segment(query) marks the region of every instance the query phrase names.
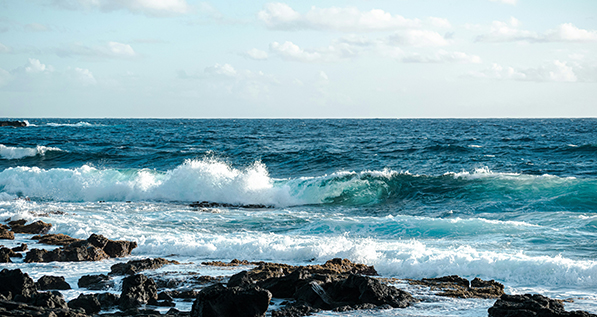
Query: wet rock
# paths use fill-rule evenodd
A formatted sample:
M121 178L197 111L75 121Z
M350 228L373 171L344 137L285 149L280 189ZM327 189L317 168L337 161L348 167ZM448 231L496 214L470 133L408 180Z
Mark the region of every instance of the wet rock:
M101 305L102 309L108 309L118 305L120 300L120 296L116 294L106 292L106 293L97 294L98 299Z
M45 234L51 229L52 225L44 222L40 220L27 225L25 225L26 221L24 220L19 220L15 221L12 221L8 223L14 233L37 234Z
M128 276L123 279L122 288L122 294L121 292L119 307L123 310L138 307L144 304L155 304L157 301L157 290L155 282L151 279L142 274Z
M37 289L33 280L29 276L28 274L24 273L19 269L9 270L4 268L0 273L0 295L4 296L8 300L13 300L15 297L20 296L25 298L29 298L37 293Z
M27 303L33 306L48 308L68 308L67 304L64 299L63 295L57 291L53 291L49 292L38 292L32 296L27 301Z
M504 286L500 283L493 280L487 281L477 278L470 282L466 279L455 275L442 277L417 280L409 280L410 284L427 286L434 290L442 291L436 295L457 298L482 298L486 299L491 298L498 298L504 294Z
M27 125L27 123L23 121L0 121L0 127L10 126L11 127L26 127Z
M55 245L66 246L70 244L75 242L82 241L82 240L70 237L70 236L63 234L47 234L45 235L36 235L31 238L31 239L36 240L38 240L39 243L49 245Z
M278 310L272 311L272 317L299 317L311 315L315 313L320 312L321 310L309 306L303 305L288 305Z
M90 317L83 313L72 310L65 308L46 308L32 305L24 303L4 300L0 299L0 316L13 317L57 317Z
M226 317L230 316L239 317L264 317L272 296L270 292L256 286L248 287L235 287L227 288L220 284L216 284L202 290L193 304L190 316L195 317Z
M26 253L26 255L24 261L25 263L40 262L44 262L44 257L48 252L47 250L39 249L33 249Z
M5 248L1 248L0 251L0 263L12 263L11 259L10 258L10 252L8 252L6 251L11 249Z
M562 301L549 298L538 294L512 295L508 295L504 294L495 302L493 306L488 309L489 317L531 317L535 316L540 317L597 317L597 315L582 311L575 311L569 312L565 311Z
M412 303L417 301L408 293L390 285L382 284L379 280L369 277L352 274L347 279L331 283L327 290L328 294L337 302L345 302L349 305L360 304L373 304L377 306L385 305L389 305L395 308L403 308L407 307Z
M84 310L88 314L95 314L101 311L102 307L97 294L80 294L77 298L72 300L68 302L68 307L73 309L80 308Z
M10 240L14 240L14 233L5 228L0 228L0 239Z
M12 248L11 250L15 252L23 252L27 250L28 248L27 244L26 243L22 243L20 246Z
M60 276L43 276L36 282L36 286L38 290L66 290L71 289L70 285L66 282L64 277Z
M116 241L112 240L109 240L103 249L111 258L118 257L122 257L130 255L133 249L137 247L137 243L133 241L128 241L120 240Z
M97 275L85 275L80 278L77 284L80 288L85 288L91 290L103 290L108 289L114 286L112 278L107 275L101 274Z
M144 270L151 270L160 268L168 264L181 264L176 261L172 261L161 258L156 258L154 259L149 259L137 260L129 261L125 263L118 263L112 266L110 274L117 275L131 275L136 274Z
M180 290L177 290L173 291L169 291L163 292L174 298L179 298L186 299L193 298L197 298L198 295L200 291L192 290L186 290L178 291Z
M224 267L231 267L243 265L249 265L254 264L254 263L244 260L233 259L232 261L228 263L220 261L216 261L204 262L200 263L203 265L213 266Z
M248 286L253 284L248 272L246 271L242 271L230 277L228 282L227 285L229 287L244 286ZM280 297L284 298L284 296L279 296L275 295L275 297Z
M258 209L273 208L275 207L270 205L256 204L236 204L222 203L203 201L198 201L190 204L189 206L195 208L237 208Z

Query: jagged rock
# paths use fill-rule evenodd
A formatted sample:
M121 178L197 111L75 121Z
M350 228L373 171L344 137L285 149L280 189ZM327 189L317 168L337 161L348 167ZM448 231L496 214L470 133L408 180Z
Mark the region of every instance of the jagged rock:
M8 126L13 127L26 127L27 125L27 123L23 121L0 121L0 127Z
M232 261L228 263L220 261L216 261L204 262L200 263L203 265L213 266L224 267L230 267L244 265L248 265L255 264L255 263L244 260L233 259Z
M349 305L360 304L373 304L377 306L385 305L389 305L395 308L405 308L416 301L410 294L395 287L383 284L378 280L370 277L355 275L353 274L344 280L333 282L327 289L328 294L337 302L344 302Z
M14 233L5 228L0 228L0 239L10 240L14 240Z
M0 263L12 263L12 262L10 258L10 252L5 251L7 250L11 250L7 248L1 248L0 251Z
M235 287L227 288L220 284L216 284L202 290L193 304L190 317L264 317L272 296L270 292L256 286L246 287Z
M98 275L85 275L80 278L77 284L79 287L84 288L91 290L103 290L108 289L114 286L112 279L109 275L100 274Z
M203 201L198 201L190 204L189 206L195 208L239 208L258 209L273 208L275 207L270 205L256 204L236 204L222 203Z
M320 312L321 310L309 306L303 305L288 305L283 307L279 310L272 311L272 317L299 317L311 315L315 313Z
M105 237L93 234L88 240L78 240L60 248L50 251L35 249L28 252L25 259L26 263L36 262L69 261L97 261L113 257L117 257L129 255L133 248L137 246L136 242L128 241L119 241L109 240ZM103 245L103 249L98 247Z
M173 291L169 291L163 292L174 298L181 298L185 299L192 298L196 298L198 295L200 291L192 290L186 290L180 291L177 290Z
M55 245L66 246L70 244L75 242L82 241L82 240L70 237L70 236L63 234L47 234L45 235L36 235L31 238L31 239L36 240L38 240L39 243L49 245Z
M247 271L242 271L230 277L228 282L227 285L229 287L244 286L248 286L253 284L252 280L250 279L249 274ZM285 296L279 296L275 295L275 297L281 297L283 298Z
M15 252L23 252L27 250L28 248L27 244L25 243L21 243L21 245L17 247L12 248L11 250Z
M13 300L17 296L21 296L27 298L31 297L38 292L37 291L34 281L30 278L28 274L24 273L19 269L9 270L4 268L0 273L0 295L9 300Z
M500 283L493 280L487 281L477 278L470 282L466 279L455 275L442 277L417 280L409 280L410 284L429 286L432 290L438 290L442 291L436 295L457 298L498 298L504 294L504 286Z
M35 306L28 304L24 303L5 300L0 299L0 316L11 317L90 317L83 313L65 308L47 308Z
M42 276L36 283L36 285L37 289L42 290L66 290L71 289L70 285L66 282L64 277L60 276Z
M130 255L133 249L137 247L137 243L133 241L128 241L120 240L116 241L112 240L109 240L103 249L111 258L118 257L122 257Z
M28 298L27 303L33 306L48 308L68 308L67 304L64 299L63 295L57 291L52 291L50 292L39 292L35 294L29 299Z
M154 259L149 259L137 260L129 261L125 263L118 263L112 266L110 274L117 275L131 275L136 274L144 270L151 270L160 268L168 264L181 264L176 261L172 261L161 258L156 258Z
M77 298L72 300L68 302L68 307L73 309L80 308L84 310L88 314L95 314L101 311L102 307L97 294L80 294Z
M137 307L143 304L153 304L157 303L157 290L155 282L151 279L142 274L126 276L123 280L119 306L123 310Z
M538 294L512 295L504 294L495 302L493 306L488 309L489 317L576 317L597 317L597 315L582 311L573 311L569 312L565 311L562 301L549 298Z
M32 223L28 225L25 225L26 221L24 220L18 220L16 221L12 221L8 223L14 233L37 234L45 234L51 229L52 225L44 222L40 220Z
M120 296L116 294L106 292L106 293L97 294L99 302L100 302L102 309L108 309L115 306L118 306L120 300Z

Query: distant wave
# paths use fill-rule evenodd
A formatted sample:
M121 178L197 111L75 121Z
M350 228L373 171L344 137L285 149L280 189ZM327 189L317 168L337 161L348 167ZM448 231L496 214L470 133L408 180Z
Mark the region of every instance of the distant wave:
M54 147L48 147L38 145L34 148L11 147L0 144L0 158L9 160L16 159L20 159L26 157L32 157L38 155L44 155L48 151L62 151L61 149Z
M24 167L8 168L0 173L0 191L15 195L21 195L39 199L61 201L125 201L207 201L236 204L260 204L280 206L327 204L338 205L400 204L415 203L430 206L452 201L462 208L476 204L488 208L494 205L517 206L515 202L524 202L523 206L539 204L542 210L549 210L549 206L595 210L597 205L594 195L597 190L597 180L589 179L564 178L550 175L538 176L509 173L495 173L486 168L479 169L472 172L448 173L438 176L418 175L390 170L351 172L338 172L328 175L282 179L275 179L270 176L265 165L258 161L243 169L235 168L224 162L213 159L189 160L173 169L163 172L145 169L100 169L86 165L75 169ZM38 149L30 149L32 154Z
M74 124L66 123L49 123L45 124L48 126L57 127L96 127L105 126L101 124L94 124L87 122L82 121Z

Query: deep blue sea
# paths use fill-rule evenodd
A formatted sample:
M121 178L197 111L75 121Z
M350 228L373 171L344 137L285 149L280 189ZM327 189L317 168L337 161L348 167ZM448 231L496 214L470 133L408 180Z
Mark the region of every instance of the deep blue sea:
M321 263L336 256L371 265L384 277L423 278L456 274L468 278L494 279L506 285L507 293L538 293L571 301L565 307L597 312L597 119L468 119L338 120L128 119L27 119L29 126L22 128L0 127L0 219L42 220L54 224L51 233L62 233L83 239L96 232L112 239L136 240L139 244L132 256L141 258L158 256L193 264L168 269L215 275L234 275L234 269L216 269L199 265L200 261L240 259L298 264ZM436 296L431 291L404 285L423 301L411 308L369 312L319 313L323 316L484 316L495 300L447 299ZM66 275L75 289L66 293L67 298L84 291L76 289L76 281L81 274L107 273L114 260L99 263L5 264L21 268L37 278L45 274ZM240 205L263 204L274 208L249 208L235 207L193 208L188 205L196 200Z

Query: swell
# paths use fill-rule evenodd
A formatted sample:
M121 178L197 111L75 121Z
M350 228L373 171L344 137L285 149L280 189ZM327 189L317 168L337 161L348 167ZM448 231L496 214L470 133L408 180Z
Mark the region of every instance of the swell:
M27 196L33 199L56 201L178 201L182 202L203 201L236 204L254 204L273 205L279 207L301 205L333 205L348 206L387 205L390 211L416 214L439 208L444 212L454 210L463 213L545 211L597 211L597 180L588 178L566 178L548 175L539 176L507 173L495 173L485 168L471 172L449 173L441 175L418 175L390 170L351 172L336 172L328 175L282 179L272 178L264 164L258 161L244 168L235 168L225 162L207 158L200 160L188 160L173 169L164 172L147 169L130 169L98 168L87 165L76 168L59 168L43 169L36 167L13 167L0 172L0 192L16 196Z

